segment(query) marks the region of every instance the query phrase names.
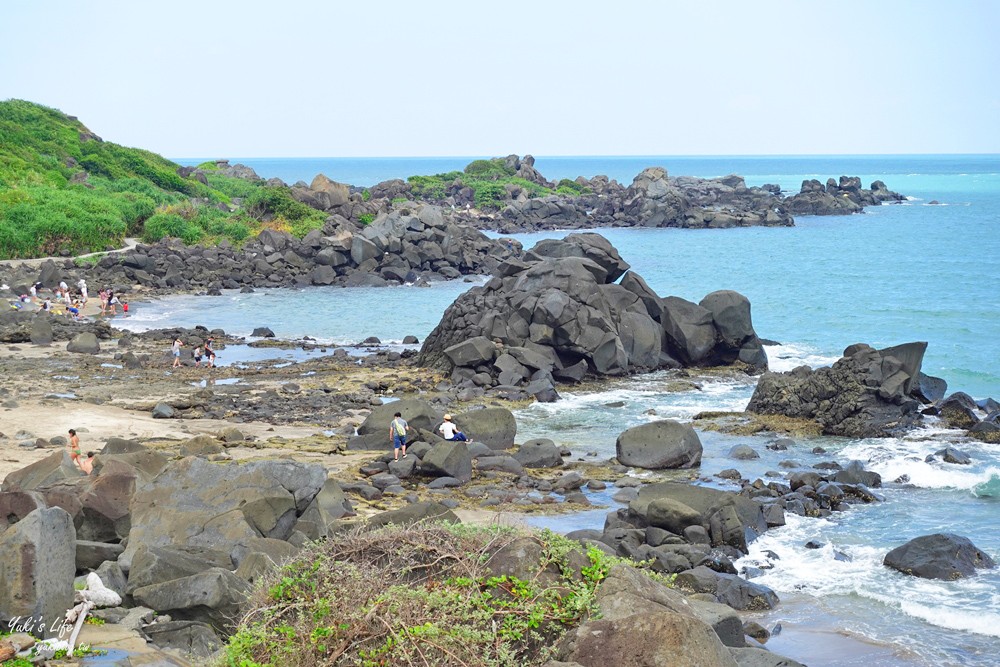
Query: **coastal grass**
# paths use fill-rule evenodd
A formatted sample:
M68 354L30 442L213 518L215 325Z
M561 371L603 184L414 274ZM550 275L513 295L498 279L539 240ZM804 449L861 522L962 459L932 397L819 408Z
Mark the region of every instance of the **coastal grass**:
M0 101L0 259L77 255L122 247L126 236L138 236L148 243L170 236L188 243L214 244L226 239L237 246L266 228L287 231L299 237L323 226L325 215L293 199L287 189L225 176L214 161L200 165L209 184L178 175L178 164L149 151L121 146L101 139L73 117L54 109L22 100Z
M618 560L592 548L584 554L580 545L547 531L539 534L497 525L478 527L461 524L429 523L403 527L391 526L372 531L360 527L311 546L261 582L249 601L248 609L217 664L232 667L343 665L365 667L449 664L473 667L509 667L544 664L553 655L553 646L565 632L596 614L596 590ZM523 537L538 543L542 554L535 573L524 578L494 575L487 565L493 553Z
M527 192L529 198L533 198L553 194L557 191L516 176L514 170L506 165L503 159L496 158L488 160L476 160L468 164L463 171L455 171L433 175L415 175L407 179L413 193L420 198L433 201L440 201L464 188L471 189L476 206L485 210L497 210L503 208L509 199L508 188L516 188Z

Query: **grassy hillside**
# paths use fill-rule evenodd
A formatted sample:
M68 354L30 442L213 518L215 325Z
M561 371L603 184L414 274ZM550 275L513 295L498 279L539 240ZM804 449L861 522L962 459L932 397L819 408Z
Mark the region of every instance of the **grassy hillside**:
M285 190L209 172L208 185L177 174L178 165L154 153L101 140L76 119L57 110L21 100L0 101L0 259L86 253L121 246L126 235L139 236L150 242L170 235L191 243L210 243L226 238L238 243L266 227L284 229L300 235L321 226L326 216L292 199Z

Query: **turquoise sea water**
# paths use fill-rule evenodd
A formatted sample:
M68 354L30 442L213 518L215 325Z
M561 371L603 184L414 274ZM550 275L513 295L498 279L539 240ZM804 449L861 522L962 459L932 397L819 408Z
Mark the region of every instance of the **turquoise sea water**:
M785 371L804 362L814 366L830 363L854 341L886 346L913 340L929 341L924 370L979 398L1000 396L1000 156L885 156L875 157L757 158L537 158L536 167L550 179L604 173L626 183L643 167L660 163L676 175L716 176L734 172L744 175L748 184L776 183L795 191L803 179L859 175L866 184L877 178L911 198L906 204L871 208L862 216L796 219L796 227L717 230L601 230L660 295L677 295L696 301L715 289L735 289L750 297L757 333L782 344L767 347L772 368ZM792 601L761 619L766 624L782 622L786 632L773 640L775 648L811 665L859 664L795 633L818 626L882 646L888 653L866 664L995 666L1000 658L1000 574L995 570L961 582L927 582L892 573L880 564L885 552L915 536L935 532L958 532L1000 561L1000 446L972 442L930 420L925 429L900 439L819 438L801 441L787 452L770 452L766 436L736 437L704 431L704 475L734 467L750 478L828 460L860 459L890 482L905 473L911 482L886 486L884 503L858 507L823 520L790 518L787 527L769 532L755 544L747 564L764 562L766 548L781 556L761 581ZM129 320L132 327L203 324L247 335L255 326L269 326L280 336L310 336L333 343L353 343L371 335L393 342L410 333L424 338L450 302L469 284L458 282L423 288L404 287L375 290L316 288L206 297L180 296L141 306ZM558 403L535 405L518 413L519 439L550 437L581 455L613 456L615 437L624 428L657 418L689 419L700 410L743 409L753 390L753 380L702 379L691 391L666 393L662 374L626 379L602 393L585 395L566 390ZM264 176L309 180L317 170L338 181L364 185L389 178L461 168L469 158L389 160L243 160ZM924 461L924 457L950 444L971 454L971 467ZM745 442L762 454L753 462L731 460L727 451ZM561 517L561 528L600 527L600 516ZM520 236L526 245L556 233ZM817 551L803 548L810 539L827 545ZM851 561L834 560L834 550L849 554ZM829 450L822 456L810 453L816 445Z

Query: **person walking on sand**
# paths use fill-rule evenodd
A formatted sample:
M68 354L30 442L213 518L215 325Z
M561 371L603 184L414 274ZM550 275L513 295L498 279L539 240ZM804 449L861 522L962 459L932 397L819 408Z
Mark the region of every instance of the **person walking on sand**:
M400 412L396 412L393 419L390 424L389 434L394 447L394 460L398 461L400 457L400 450L402 450L402 458L406 459L406 437L408 429L408 424L402 417Z
M459 441L463 442L470 441L463 432L459 430L457 426L453 423L451 414L445 414L443 418L443 422L438 428L445 440L452 441Z
M176 368L181 365L180 354L180 350L182 346L183 348L183 343L180 338L176 338L172 345L171 352L174 358L172 368Z
M80 440L74 428L68 430L69 437L67 445L67 449L70 457L73 463L79 466L79 460L82 453L80 447Z
M86 305L88 301L88 288L85 279L80 278L77 284L81 297L82 305Z

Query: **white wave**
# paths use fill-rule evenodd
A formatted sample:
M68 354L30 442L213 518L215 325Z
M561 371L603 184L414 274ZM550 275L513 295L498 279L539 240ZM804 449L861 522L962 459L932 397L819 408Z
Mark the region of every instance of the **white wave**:
M844 447L839 453L841 458L862 461L868 469L880 474L884 480L891 481L906 476L911 484L920 488L943 489L962 489L971 490L978 485L989 482L994 475L1000 474L1000 466L987 464L985 468L945 463L936 457L928 462L927 457L950 445L961 432L936 426L932 426L911 433L902 438L872 438L856 441ZM993 447L978 447L977 453L990 454Z
M776 372L786 372L803 365L809 365L812 369L831 365L841 357L823 354L809 346L790 343L776 345L766 346L765 351L767 352L769 369Z
M972 632L978 634L995 637L1000 637L1000 614L979 610L970 610L958 609L941 606L932 606L913 601L904 600L899 602L900 609L906 614L946 629Z
M953 582L917 579L893 572L881 564L887 548L860 544L836 545L827 534L837 528L834 522L787 515L786 526L769 531L749 545L749 555L736 562L737 567L773 567L752 580L782 593L803 593L815 596L856 596L899 609L905 614L942 628L971 632L989 636L1000 636L999 596L993 591L993 583L975 578ZM811 539L824 543L820 549L806 549L802 546ZM837 552L847 553L851 560L836 560Z

